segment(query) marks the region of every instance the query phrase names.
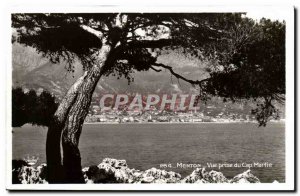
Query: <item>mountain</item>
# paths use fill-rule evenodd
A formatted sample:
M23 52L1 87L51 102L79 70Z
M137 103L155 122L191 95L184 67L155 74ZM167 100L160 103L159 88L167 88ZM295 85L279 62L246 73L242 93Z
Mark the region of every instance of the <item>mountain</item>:
M18 44L14 44L12 53L13 60L12 64L13 68L13 87L21 86L26 89L32 89L39 90L43 89L53 93L60 98L64 95L72 84L83 74L82 67L79 62L75 63L75 73L69 73L65 68L66 64L62 63L58 64L54 64L50 62L32 48L22 46ZM101 78L95 90L95 95L103 93L170 93L184 93L196 92L196 89L189 84L183 81L178 81L174 76L172 77L168 70L163 70L160 72L150 71L138 72L133 73L134 81L129 85L125 78L118 79L112 76ZM159 62L167 64L173 67L175 71L184 75L192 79L202 79L197 77L202 75L204 78L204 67L200 68L202 62L198 62L198 65L193 61L184 56L174 52L169 52L158 58Z

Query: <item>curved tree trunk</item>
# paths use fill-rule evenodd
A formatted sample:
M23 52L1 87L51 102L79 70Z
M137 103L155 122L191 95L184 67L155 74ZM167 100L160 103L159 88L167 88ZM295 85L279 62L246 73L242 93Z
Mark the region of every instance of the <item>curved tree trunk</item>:
M81 169L81 158L78 146L83 123L88 111L91 101L92 95L99 80L104 71L107 63L107 59L111 49L110 45L103 45L98 55L96 64L89 68L85 73L70 89L59 106L54 116L54 123L52 123L48 130L46 150L47 155L48 175L49 183L85 183ZM62 141L63 155L63 163L61 163L60 141Z
M83 183L84 181L81 169L81 158L80 153L78 147L80 135L82 130L82 126L85 118L88 112L88 109L90 105L93 92L98 81L100 77L99 70L95 73L96 72L90 70L82 86L79 90L76 98L74 103L70 109L70 110L64 125L62 137L63 157L63 164L66 177L66 181L70 183Z
M61 147L60 149L61 136L64 125L65 120L67 116L71 106L74 102L79 88L82 84L84 76L82 76L74 83L65 96L61 102L49 126L47 134L46 149L47 166L48 170L47 175L49 183L64 183L64 175L62 162L61 157Z

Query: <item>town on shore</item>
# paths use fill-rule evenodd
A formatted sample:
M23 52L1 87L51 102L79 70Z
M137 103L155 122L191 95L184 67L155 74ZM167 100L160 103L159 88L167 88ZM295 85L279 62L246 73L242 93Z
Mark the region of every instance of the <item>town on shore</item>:
M164 110L160 111L160 110L153 109L153 110L136 111L116 110L107 111L101 112L89 113L85 120L85 123L190 123L213 122L219 123L242 122L256 122L255 115L237 113L223 112L217 112L219 113L207 111L203 112L193 111L172 111ZM277 122L284 121L284 119L276 120L274 119L270 121Z

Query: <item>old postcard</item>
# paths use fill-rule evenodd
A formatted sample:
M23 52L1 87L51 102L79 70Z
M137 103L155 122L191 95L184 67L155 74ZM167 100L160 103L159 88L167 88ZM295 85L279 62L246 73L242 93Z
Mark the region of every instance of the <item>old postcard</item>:
M8 112L7 143L7 189L14 190L187 190L270 190L294 190L294 147L294 7L261 6L253 7L198 6L182 8L170 7L105 7L91 6L84 7L15 7L10 10L10 34L7 52L11 63L8 67L8 75L12 77L7 87Z

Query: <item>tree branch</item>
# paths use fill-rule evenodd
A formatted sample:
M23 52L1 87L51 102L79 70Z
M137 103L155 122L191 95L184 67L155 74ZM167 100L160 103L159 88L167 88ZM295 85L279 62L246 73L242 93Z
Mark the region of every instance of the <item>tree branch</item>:
M192 80L188 79L181 75L175 72L174 71L172 67L170 66L165 65L160 63L156 63L154 64L153 65L153 66L160 67L164 68L169 70L172 75L173 75L178 79L180 79L193 85L199 85L201 88L201 86L203 83L204 82L209 80L209 78L208 78L201 80Z
M152 66L150 68L155 71L157 72L161 72L162 70L161 69L157 69Z

